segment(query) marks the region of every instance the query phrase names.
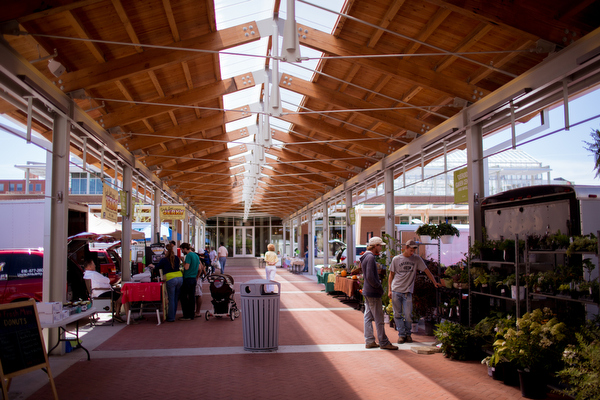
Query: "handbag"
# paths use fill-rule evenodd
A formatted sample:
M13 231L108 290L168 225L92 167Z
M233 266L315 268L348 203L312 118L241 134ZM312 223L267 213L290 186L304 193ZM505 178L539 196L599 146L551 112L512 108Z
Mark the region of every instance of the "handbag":
M217 258L216 258L212 261L211 265L215 268L220 268L220 264Z

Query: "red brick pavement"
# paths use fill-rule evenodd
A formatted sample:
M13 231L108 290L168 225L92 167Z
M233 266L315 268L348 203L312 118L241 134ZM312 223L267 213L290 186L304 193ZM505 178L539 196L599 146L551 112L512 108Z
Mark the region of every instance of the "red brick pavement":
M307 277L279 269L277 279L282 284L279 349L286 348L286 352L255 353L243 351L242 320L219 319L183 321L156 326L154 318L123 328L91 352L91 361L79 361L54 379L61 399L266 399L450 399L521 399L520 388L506 386L488 377L486 368L478 362L459 362L446 359L441 354L417 355L409 350L387 351L378 349L364 350L361 313L324 293L287 293L301 291L320 291L324 287ZM236 277L236 291L240 282L264 276L255 268L229 267L227 272ZM294 352L294 345L353 345L355 350ZM234 348L237 354L207 355L173 355L208 349L218 351ZM53 398L48 384L28 398L41 400ZM208 288L205 284L204 309L211 303ZM432 337L414 335L416 341L433 341ZM388 336L395 341L395 332L387 327ZM164 357L149 353L164 350ZM128 356L126 350L136 350Z

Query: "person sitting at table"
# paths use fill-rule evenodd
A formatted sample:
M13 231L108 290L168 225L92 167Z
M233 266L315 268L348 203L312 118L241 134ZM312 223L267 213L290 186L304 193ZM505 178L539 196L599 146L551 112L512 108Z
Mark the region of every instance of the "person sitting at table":
M183 284L183 274L180 270L180 261L173 251L173 245L170 243L166 245L166 254L160 261L157 268L163 271L163 277L166 281L166 285L168 298L168 308L166 322L174 322L177 309L180 292Z
M113 301L114 319L118 322L124 322L120 315L120 311L122 306L121 298L122 298L120 290L111 286L109 278L96 271L96 267L93 260L90 259L85 261L84 268L85 266L84 279L89 279L91 282L92 293L89 294L93 298L111 298L111 291L114 291ZM128 306L127 304L124 305L125 312L127 315Z

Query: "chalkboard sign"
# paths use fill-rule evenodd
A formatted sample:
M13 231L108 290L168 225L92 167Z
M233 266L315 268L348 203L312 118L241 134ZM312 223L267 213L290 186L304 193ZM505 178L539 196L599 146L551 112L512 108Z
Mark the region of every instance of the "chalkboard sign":
M55 397L58 398L49 366L46 350L44 346L35 302L32 298L30 301L0 305L0 375L4 397L7 398L8 386L5 380L37 369L46 368Z

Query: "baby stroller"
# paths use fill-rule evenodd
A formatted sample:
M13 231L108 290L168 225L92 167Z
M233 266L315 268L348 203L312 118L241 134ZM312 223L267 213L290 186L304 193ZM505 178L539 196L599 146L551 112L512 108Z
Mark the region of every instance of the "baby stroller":
M210 289L213 307L213 311L211 313L208 309L205 314L206 321L208 321L211 315L218 318L229 316L232 321L241 315L234 299L234 280L231 275L223 274L210 274L206 278L210 284Z

